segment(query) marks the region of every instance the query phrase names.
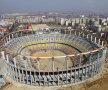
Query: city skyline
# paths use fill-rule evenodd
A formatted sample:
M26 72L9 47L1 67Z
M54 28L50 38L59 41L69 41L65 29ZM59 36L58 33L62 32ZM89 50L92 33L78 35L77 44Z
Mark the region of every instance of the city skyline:
M107 3L108 5L108 0L67 0L69 1L63 0L53 0L55 1L47 0L1 0L0 3L1 1L0 6L0 11L3 12L9 13L12 12L12 13L15 12L40 12L38 11L45 12L59 12L61 11L66 12L70 11L71 12L87 12L85 11L89 12L102 13L108 13L107 7L108 9Z

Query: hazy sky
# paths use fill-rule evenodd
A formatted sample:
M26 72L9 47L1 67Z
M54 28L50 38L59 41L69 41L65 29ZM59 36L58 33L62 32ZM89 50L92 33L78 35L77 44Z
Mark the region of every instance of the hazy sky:
M77 11L75 12L80 11L87 11L98 12L105 13L103 12L108 12L108 0L0 0L0 12L4 12L2 11L8 12L6 11L11 12L31 12L46 11L53 11L51 12L56 11Z

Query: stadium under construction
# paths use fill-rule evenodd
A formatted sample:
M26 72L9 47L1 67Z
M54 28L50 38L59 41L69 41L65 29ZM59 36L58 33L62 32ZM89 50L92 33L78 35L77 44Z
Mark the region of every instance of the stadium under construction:
M35 86L57 86L73 84L75 83L84 81L93 77L100 73L104 67L105 58L106 52L105 45L105 41L101 38L95 35L95 36L91 33L85 31L61 28L52 28L48 29L34 31L28 30L25 31L23 30L12 32L6 35L2 40L2 59L3 57L5 63L3 69L4 73L3 74L11 79L22 84L25 84Z

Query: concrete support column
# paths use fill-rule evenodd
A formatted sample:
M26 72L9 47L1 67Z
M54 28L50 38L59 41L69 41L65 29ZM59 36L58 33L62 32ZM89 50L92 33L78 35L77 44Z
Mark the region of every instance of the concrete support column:
M101 65L101 64L99 52L98 53L98 63L99 61L98 66L98 70L100 73L101 69L100 67Z
M39 57L37 58L38 62L38 66L39 78L40 79L40 60L39 62L40 58ZM39 87L40 85L40 80L39 81Z
M27 68L26 61L25 59L24 62L25 70Z
M15 35L11 34L12 35L12 39L15 37L13 36Z
M58 72L57 77L57 81L58 81L57 85L59 86L59 68L57 68L57 74Z
M11 38L10 39L10 34L9 37L9 42Z
M12 66L10 66L11 73L11 77L13 80L13 71Z
M18 71L19 81L21 84L21 79L22 77L20 72L20 68L18 68Z
M92 42L92 38L93 38L91 34L91 40Z
M94 69L95 67L94 71L94 75L96 75L97 69L97 60L94 64Z
M11 79L11 74L10 65L8 65L8 75Z
M97 50L97 54L96 58L97 56L96 63L96 74L98 74L98 52Z
M14 67L10 66L11 74L11 78L14 79L14 74L13 76L14 71L13 73L13 68Z
M87 35L87 40L88 38L88 33Z
M18 71L16 67L15 68L15 75L17 83L18 81L18 72L16 71Z
M39 63L40 58L37 58L38 62L37 60L38 64L38 69L40 72L40 61Z
M70 78L71 82L70 82L72 85L72 68L71 66Z
M91 61L91 78L93 75L93 65L94 65L93 61ZM92 55L91 58L92 60Z
M62 70L61 77L61 87L63 84L63 72Z
M45 71L43 74L44 82L43 83L45 87Z
M97 73L99 73L99 53L98 51L97 58Z
M102 51L103 53L101 59L102 57L102 69L104 67L105 61L106 51L105 47L106 48L105 46L102 50L104 51Z
M76 68L73 69L75 69L74 72L74 83L76 83Z
M76 35L76 29L75 31L75 37Z
M91 56L90 54L89 61L89 69L88 67L89 71L88 69L89 75L88 75L90 78L91 70Z
M26 69L26 73L27 85L28 83L28 74Z
M102 41L102 48L104 45L104 41Z
M83 39L85 35L83 32Z
M78 73L78 77L80 77L80 73L81 61L81 57L80 55L79 61L79 65L78 69L79 67Z
M7 59L7 63L9 63L9 54L6 55Z
M92 65L93 71L93 77L95 75L94 71L95 73L95 62L92 63L93 67Z
M95 36L95 44L97 42L97 38Z
M3 51L0 53L2 54L2 58L5 59L5 52Z
M6 74L7 76L9 74L9 70L8 66L9 66L7 62L6 64Z
M48 79L50 80L49 71L48 69ZM48 83L48 87L50 85L50 81L49 80Z
M34 79L35 82L35 86L37 84L36 81L37 80L36 76L36 72L34 70L34 75L35 81Z
M18 33L16 31L16 38L18 38Z
M79 36L80 38L80 34L81 34L79 31Z
M70 31L70 36L71 34L71 29Z
M87 79L87 70L88 72L87 67L87 62L85 65L85 79Z
M16 69L16 58L14 58L14 65Z
M18 83L18 75L16 65L16 58L14 58L14 62L15 70L15 76Z
M11 79L12 77L12 72L10 64L9 66L9 75Z
M69 57L66 57L66 83L68 83L68 63Z
M54 70L53 73L53 86L54 84L54 79L55 75L54 74Z
M21 37L23 36L22 32L23 34L22 30L21 33L20 37Z
M24 71L22 68L22 72L23 84L25 83L24 78L25 78L24 74L25 76Z
M31 82L30 82L32 86L32 80L33 78L31 76L31 69L30 72Z
M98 46L100 46L100 38L98 41Z
M52 70L54 73L54 57L52 57Z
M12 67L13 75L13 80L15 80L15 69L16 68Z
M83 76L84 69L84 65L82 65L82 73L81 71L82 75L82 82L84 79L84 74Z

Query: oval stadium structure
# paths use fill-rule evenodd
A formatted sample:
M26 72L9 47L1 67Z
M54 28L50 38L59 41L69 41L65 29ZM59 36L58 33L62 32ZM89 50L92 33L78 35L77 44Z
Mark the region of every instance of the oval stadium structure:
M81 82L93 77L101 72L104 67L105 56L106 52L105 47L105 41L99 37L92 34L91 33L79 30L70 30L62 28L63 29L57 29L53 28L53 29L46 30L48 29L43 30L33 31L28 30L24 31L24 30L17 31L10 33L3 38L2 41L2 58L4 59L5 65L3 71L4 69L4 76L6 76L15 81L20 83L35 86L58 86L72 84L79 82Z

